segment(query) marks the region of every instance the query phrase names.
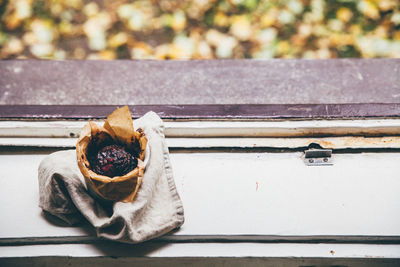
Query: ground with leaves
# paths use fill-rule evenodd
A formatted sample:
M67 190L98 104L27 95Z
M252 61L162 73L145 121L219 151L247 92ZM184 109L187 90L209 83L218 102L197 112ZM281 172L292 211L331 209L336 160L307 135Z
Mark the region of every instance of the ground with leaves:
M400 2L396 0L326 0L277 0L273 1L259 0L179 0L175 1L163 0L141 0L137 1L117 0L98 0L94 1L78 0L0 0L0 58L99 59L114 59L118 58L139 59L203 59L226 58L326 58L349 57L400 57Z

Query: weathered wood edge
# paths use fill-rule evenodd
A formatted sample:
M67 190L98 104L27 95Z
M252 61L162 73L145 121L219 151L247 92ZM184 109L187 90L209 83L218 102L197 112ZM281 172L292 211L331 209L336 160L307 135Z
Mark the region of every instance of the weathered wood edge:
M350 258L342 257L297 257L299 256L291 257L264 257L260 256L252 257L222 256L170 257L139 257L135 255L129 256L112 256L88 257L54 256L6 257L0 258L0 264L4 264L4 266L42 266L46 263L46 266L127 266L127 264L135 266L229 266L286 266L290 267L305 266L318 266L345 267L349 266L356 267L373 267L377 266L394 267L398 267L400 262L399 258L362 257L354 257Z
M393 244L397 245L400 244L400 236L380 236L324 235L294 236L266 235L167 235L145 242L148 243L230 243L292 243L315 244L319 243L330 244ZM101 239L94 236L58 236L56 237L32 237L10 238L0 238L0 246L14 246L37 245L60 244L90 244L102 242L108 242L112 243L112 241Z
M134 119L142 116L149 111L155 111L162 119L273 119L336 119L340 118L344 119L357 118L395 118L400 117L400 103L363 103L359 104L289 104L285 105L275 104L257 104L245 105L241 104L227 105L141 105L129 106ZM0 119L36 119L40 120L57 119L104 119L118 106L124 105L0 105Z

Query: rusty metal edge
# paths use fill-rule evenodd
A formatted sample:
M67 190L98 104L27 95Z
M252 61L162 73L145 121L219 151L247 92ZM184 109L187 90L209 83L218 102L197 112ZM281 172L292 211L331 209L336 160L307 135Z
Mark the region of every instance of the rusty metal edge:
M257 104L245 105L241 104L225 105L141 105L129 106L132 112L132 117L137 118L150 111L156 112L161 118L174 120L177 119L340 119L363 118L396 118L400 117L400 103L356 103L354 104L288 104L284 105L276 104ZM91 119L104 119L117 107L123 105L0 105L0 119L24 119L47 120L63 119L68 120Z

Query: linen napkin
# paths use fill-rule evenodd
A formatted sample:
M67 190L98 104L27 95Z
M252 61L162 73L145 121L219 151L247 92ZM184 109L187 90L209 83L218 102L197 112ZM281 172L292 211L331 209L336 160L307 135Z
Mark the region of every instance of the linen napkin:
M143 129L147 137L150 150L150 157L144 173L142 183L133 202L126 203L106 201L99 199L88 191L85 181L78 167L75 150L70 150L55 152L45 157L40 164L38 169L39 189L39 206L45 211L72 225L82 220L82 214L95 229L98 237L128 243L137 243L155 238L181 226L184 222L184 213L183 206L176 188L173 176L168 149L165 143L164 128L163 122L155 112L149 112L142 117L134 121L134 125Z

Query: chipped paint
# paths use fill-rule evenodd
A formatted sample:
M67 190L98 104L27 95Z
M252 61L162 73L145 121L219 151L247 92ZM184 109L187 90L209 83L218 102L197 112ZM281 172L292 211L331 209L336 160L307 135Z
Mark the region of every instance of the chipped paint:
M338 149L355 148L370 148L374 149L385 148L400 148L400 120L355 120L353 121L295 121L273 122L219 122L209 121L165 122L165 136L170 147L185 148L195 147L202 148L243 148L247 149L272 148L287 148L291 149L308 147L313 142L324 148ZM32 145L36 143L57 146L57 143L70 144L69 140L74 140L79 134L86 121L0 121L0 144L5 145L21 144ZM320 136L320 131L333 136ZM360 131L368 134L367 136L359 135ZM60 141L65 139L65 143Z

